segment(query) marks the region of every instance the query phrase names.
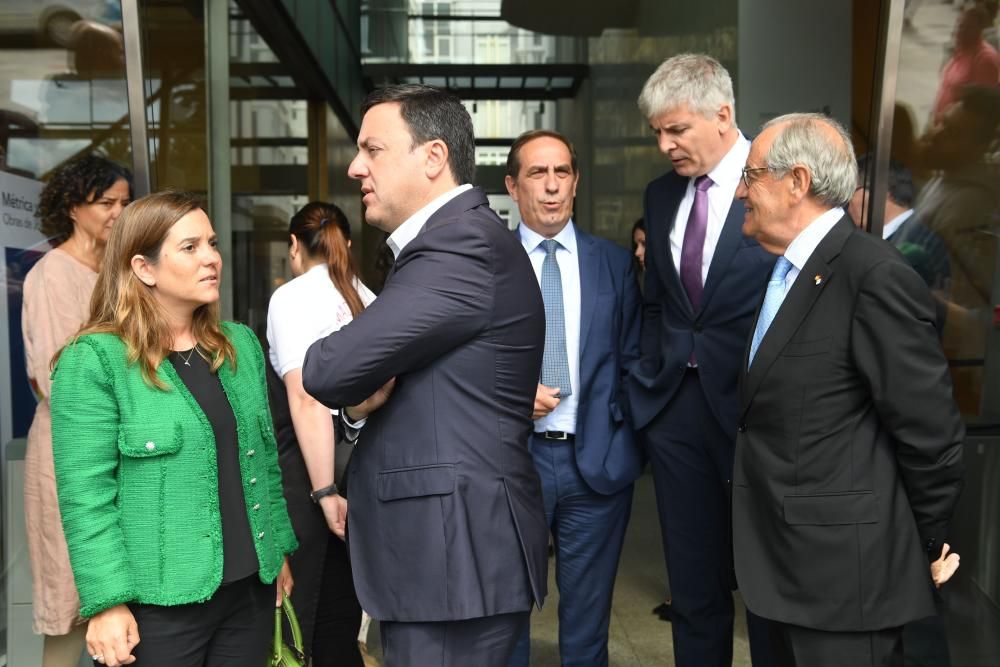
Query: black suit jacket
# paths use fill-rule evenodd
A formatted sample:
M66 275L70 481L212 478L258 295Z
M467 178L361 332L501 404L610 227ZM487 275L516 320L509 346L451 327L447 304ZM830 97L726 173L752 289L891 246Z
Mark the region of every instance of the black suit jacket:
M640 362L633 366L629 384L630 408L635 428L643 428L668 406L681 381L693 349L699 366L699 379L715 417L725 432L735 435L739 366L746 339L752 325L753 310L776 260L754 240L742 234L744 208L741 201L734 200L717 244L706 280L699 310L695 312L683 287L671 255L669 237L689 180L671 171L650 183L645 194L644 211L647 237Z
M307 391L328 406L356 405L394 375L398 382L388 402L369 417L350 463L348 539L357 592L362 607L378 620L426 622L466 619L530 609L532 599L540 605L546 593L547 533L539 480L527 447L544 343L544 311L538 284L523 248L489 207L483 191L475 189L456 196L431 216L422 231L403 249L379 298L347 326L310 347L303 366L303 382Z
M759 347L752 366L740 379L740 421L733 481L733 533L737 579L748 609L763 617L807 627L835 631L869 631L891 627L934 614L928 556L937 557L961 488L963 423L952 396L948 367L936 334L934 305L924 282L888 243L857 230L845 216L822 240L795 281Z

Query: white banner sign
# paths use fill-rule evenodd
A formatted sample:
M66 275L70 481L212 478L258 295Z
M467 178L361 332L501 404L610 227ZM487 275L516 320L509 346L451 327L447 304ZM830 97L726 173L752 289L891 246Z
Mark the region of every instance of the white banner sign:
M40 229L40 222L35 215L43 182L0 171L0 279L4 285L0 292L0 388L0 454L5 459L6 445L12 437L24 437L34 413L35 398L27 381L23 343L20 327L23 279L27 272L50 247Z

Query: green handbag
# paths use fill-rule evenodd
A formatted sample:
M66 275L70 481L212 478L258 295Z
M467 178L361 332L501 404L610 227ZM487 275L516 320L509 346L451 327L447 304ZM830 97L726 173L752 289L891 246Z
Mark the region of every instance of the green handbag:
M273 648L268 665L272 667L305 667L306 662L303 650L303 643L301 631L297 618L288 595L285 595L281 607L275 609L275 623ZM291 633L291 647L283 639L282 625L283 615L287 617Z

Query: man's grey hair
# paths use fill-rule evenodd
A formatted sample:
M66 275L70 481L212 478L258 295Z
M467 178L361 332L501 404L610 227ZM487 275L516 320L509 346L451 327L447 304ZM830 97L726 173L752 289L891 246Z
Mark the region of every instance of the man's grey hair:
M777 117L765 124L762 129L782 125L765 158L765 166L778 178L783 177L797 165L805 166L811 173L810 193L822 203L832 207L845 206L851 198L857 186L858 180L857 164L851 140L842 125L833 119L817 113L794 113ZM834 130L838 137L834 137L824 126Z
M638 98L638 105L645 118L651 118L687 103L690 110L707 118L713 117L723 105L729 105L733 112L733 124L735 128L735 105L732 81L728 71L715 59L706 55L689 53L674 56L664 61L647 80Z

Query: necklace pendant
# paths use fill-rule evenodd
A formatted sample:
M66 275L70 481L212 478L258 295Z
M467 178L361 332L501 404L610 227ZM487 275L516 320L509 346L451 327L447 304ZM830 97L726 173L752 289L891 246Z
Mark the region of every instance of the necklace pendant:
M188 360L185 360L184 363L187 366L191 366L189 358Z

